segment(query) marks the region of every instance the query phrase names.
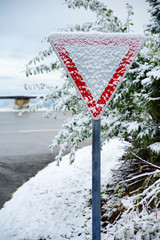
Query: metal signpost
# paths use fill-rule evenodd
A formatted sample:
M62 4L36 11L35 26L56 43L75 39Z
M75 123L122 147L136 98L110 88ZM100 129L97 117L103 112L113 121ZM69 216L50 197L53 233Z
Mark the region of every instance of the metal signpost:
M100 127L101 129L100 119L98 120L94 120L93 118L92 123L92 239L95 240L100 240L101 238L101 233L100 235L101 229L101 199L100 195L101 197L100 191L101 193L101 160L100 151L101 147L100 134Z
M49 41L71 80L80 94L81 97L88 109L92 117L92 240L101 240L101 206L100 189L101 183L100 170L101 166L100 151L101 146L100 135L100 130L101 126L100 122L100 118L107 105L113 96L116 90L120 84L134 59L137 55L140 49L144 43L144 39L143 35L137 34L111 34L95 32L87 33L70 33L54 33L49 36Z

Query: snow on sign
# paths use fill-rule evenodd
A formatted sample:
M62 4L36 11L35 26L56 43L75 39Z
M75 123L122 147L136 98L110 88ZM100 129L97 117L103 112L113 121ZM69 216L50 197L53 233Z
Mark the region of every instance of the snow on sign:
M143 35L137 34L112 34L92 32L90 33L77 33L55 33L49 36L49 41L54 49L56 53L74 84L80 93L81 97L85 102L89 109L93 119L99 119L114 93L117 88L124 77L131 64L138 53L140 49L144 43L144 39Z

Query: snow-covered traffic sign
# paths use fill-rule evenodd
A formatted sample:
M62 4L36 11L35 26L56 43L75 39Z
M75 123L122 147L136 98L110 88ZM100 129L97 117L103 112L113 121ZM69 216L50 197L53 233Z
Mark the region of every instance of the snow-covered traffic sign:
M137 34L111 34L94 32L88 33L77 33L55 33L49 36L49 41L53 47L62 64L66 70L70 78L73 82L92 115L93 119L99 119L108 103L115 92L137 54L144 43L144 39L143 35Z
M119 85L137 54L144 43L144 38L142 35L126 34L110 34L93 32L95 33L55 33L49 36L49 40L66 71L68 75L73 82L92 115L92 190L92 240L101 240L101 208L100 185L101 181L100 178L101 160L100 154L101 150L100 131L101 127L100 122L100 117Z

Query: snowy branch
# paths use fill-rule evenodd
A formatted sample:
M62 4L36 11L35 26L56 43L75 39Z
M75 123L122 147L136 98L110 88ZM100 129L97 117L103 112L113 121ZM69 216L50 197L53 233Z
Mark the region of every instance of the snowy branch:
M138 159L147 164L148 164L148 165L160 170L160 167L145 160L138 156L134 153L130 151L130 153Z
M119 184L129 182L137 179L143 177L153 175L159 173L160 173L160 171L158 170L151 172L138 175L139 176L135 176L129 179L123 180L125 181L120 181Z

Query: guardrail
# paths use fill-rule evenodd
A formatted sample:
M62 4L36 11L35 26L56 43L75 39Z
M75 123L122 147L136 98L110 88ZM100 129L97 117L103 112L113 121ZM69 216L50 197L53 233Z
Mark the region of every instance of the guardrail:
M26 100L31 99L35 99L38 97L36 96L0 96L0 99L25 99L23 100L28 99ZM44 97L39 97L42 98Z
M26 105L26 107L28 103L29 104L30 99L35 99L38 97L36 96L25 96L21 95L21 96L19 95L17 96L0 96L0 100L4 99L5 100L10 99L14 99L15 101L15 105L19 106L20 108ZM39 97L42 98L44 97Z

